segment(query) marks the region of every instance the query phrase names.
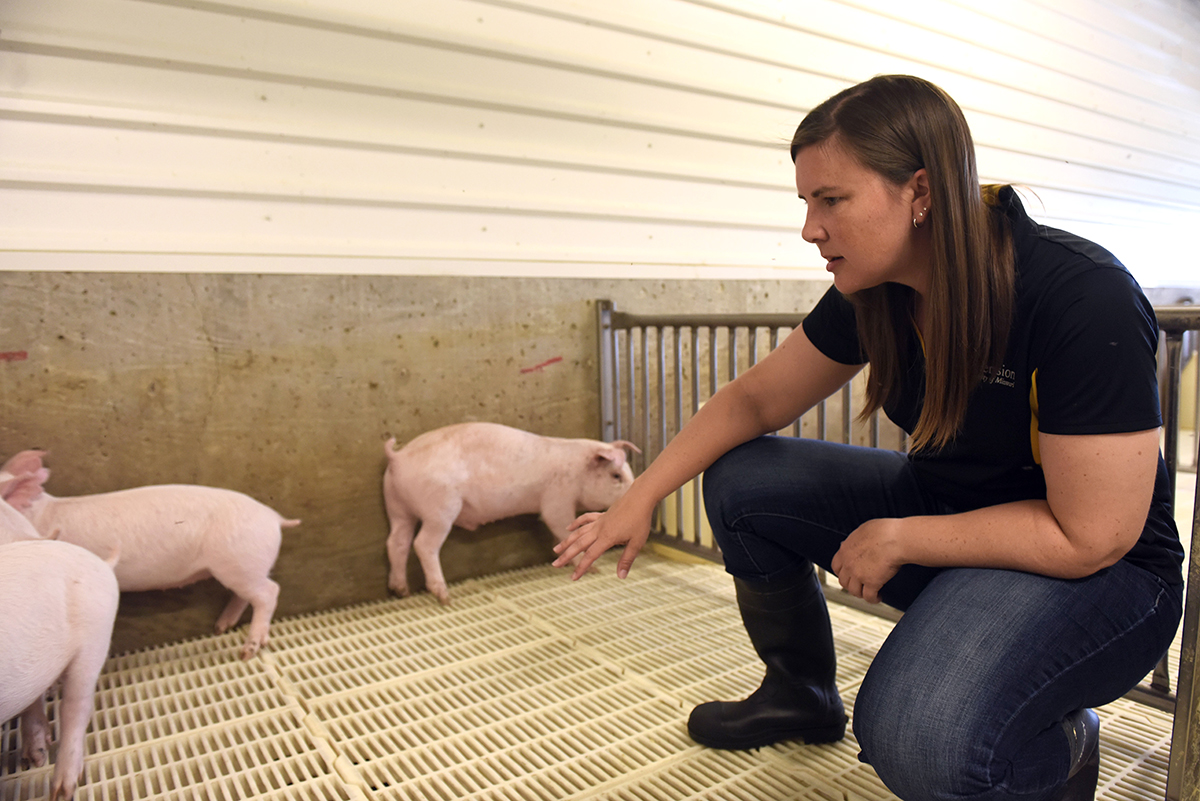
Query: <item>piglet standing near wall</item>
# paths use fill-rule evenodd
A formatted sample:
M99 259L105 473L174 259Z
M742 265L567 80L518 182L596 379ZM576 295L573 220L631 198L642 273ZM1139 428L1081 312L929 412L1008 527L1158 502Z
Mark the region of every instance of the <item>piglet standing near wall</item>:
M560 541L568 535L567 526L583 511L603 511L623 495L634 480L624 448L641 451L629 441L604 442L587 439L567 439L541 436L499 424L475 422L448 426L424 433L397 451L395 438L385 444L388 463L383 481L383 491L390 527L387 545L390 564L389 589L402 596L409 595L406 568L410 547L416 550L428 587L443 605L450 600L439 557L440 550L454 524L471 531L484 524L520 514L537 513Z
M21 510L42 535L79 545L102 556L118 551L122 555L115 572L122 592L177 588L212 577L235 594L215 623L218 635L235 625L248 605L254 607L247 638L241 650L241 659L250 659L268 642L270 621L277 604L279 585L268 577L281 546L281 528L299 525L299 520L287 520L271 508L237 491L192 485L165 485L141 487L96 495L56 498L42 491ZM41 451L25 451L13 457L1 470L19 476L41 470Z
M72 799L83 769L85 731L91 719L96 682L108 654L120 594L112 566L81 547L53 540L31 540L0 545L0 703L0 722L21 714L22 765L45 765L51 731L44 709L44 695L61 676L62 688L58 714L60 738L52 784L52 799Z

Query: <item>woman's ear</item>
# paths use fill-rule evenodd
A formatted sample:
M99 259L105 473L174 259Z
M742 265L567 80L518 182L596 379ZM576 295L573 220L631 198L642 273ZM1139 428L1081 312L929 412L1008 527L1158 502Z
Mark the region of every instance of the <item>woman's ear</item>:
M924 167L915 172L909 180L906 187L912 192L912 214L914 222L914 226L918 226L927 219L931 208L930 195L930 190L927 172Z
M913 203L920 203L925 207L929 207L929 172L928 174L923 167L915 172L908 181L908 186L912 187Z

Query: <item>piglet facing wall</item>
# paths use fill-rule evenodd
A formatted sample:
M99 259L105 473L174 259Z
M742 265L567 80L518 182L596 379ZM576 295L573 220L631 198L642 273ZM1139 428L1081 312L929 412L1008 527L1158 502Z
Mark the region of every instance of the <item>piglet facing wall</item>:
M281 545L281 528L298 525L300 521L285 519L271 508L243 494L230 490L190 485L160 485L93 495L58 498L41 491L22 511L40 534L81 546L104 557L116 551L122 554L115 573L122 592L177 588L212 576L235 594L216 622L218 635L235 626L248 605L253 608L247 639L240 652L243 659L251 658L268 642L270 621L277 604L279 585L269 578ZM24 451L2 468L17 474L30 468L29 455L41 453Z
M62 685L59 713L60 741L52 783L52 799L72 798L83 769L84 736L92 714L96 682L107 656L120 593L112 567L87 550L67 543L50 540L34 540L0 544L0 643L0 721L21 714L22 764L43 766L47 759L50 730L43 704L46 691L61 677Z
M536 512L560 541L567 536L567 527L581 511L603 511L623 495L634 480L624 447L640 452L631 442L545 437L494 423L463 423L425 432L398 451L392 438L385 446L388 462L382 485L390 527L387 545L390 564L389 589L402 596L409 595L406 568L410 547L416 550L429 590L444 604L450 600L439 557L440 550L454 524L469 530L498 519Z

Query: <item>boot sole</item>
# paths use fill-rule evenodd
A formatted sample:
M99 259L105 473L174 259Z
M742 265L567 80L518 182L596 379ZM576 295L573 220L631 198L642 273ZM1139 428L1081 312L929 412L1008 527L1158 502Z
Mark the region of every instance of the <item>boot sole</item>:
M846 720L837 725L800 729L759 732L752 736L740 738L732 737L727 738L699 736L688 726L688 733L695 742L708 747L727 750L744 750L765 747L779 742L799 740L804 744L811 745L835 742L843 739L845 734Z

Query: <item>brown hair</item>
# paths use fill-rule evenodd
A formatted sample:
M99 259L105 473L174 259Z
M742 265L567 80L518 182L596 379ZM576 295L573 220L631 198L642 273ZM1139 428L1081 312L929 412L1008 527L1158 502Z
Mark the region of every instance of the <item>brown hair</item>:
M834 138L864 165L899 187L919 169L925 168L930 188L929 224L932 248L932 279L926 306L924 338L926 373L923 408L911 439L911 449L945 447L955 436L965 418L969 397L989 368L998 368L1003 362L1013 313L1015 273L1010 231L1003 215L988 208L995 203L995 188L990 186L986 203L978 180L973 141L964 116L955 101L933 83L911 76L881 75L842 91L815 107L798 126L790 146L793 162L799 150ZM863 419L898 395L906 366L904 348L912 330L915 292L905 285L887 283L848 295L855 307L860 343L870 363Z

